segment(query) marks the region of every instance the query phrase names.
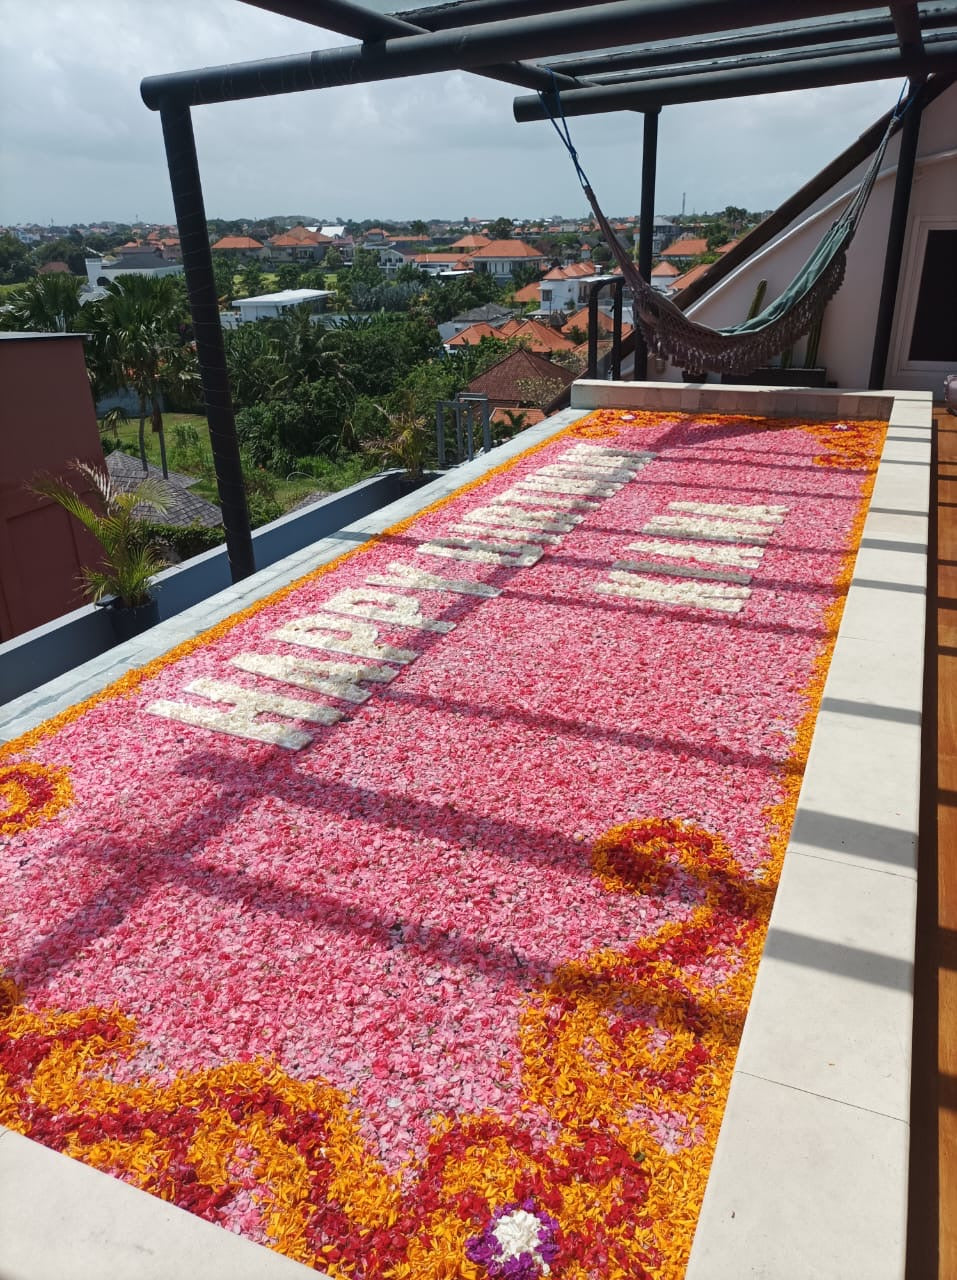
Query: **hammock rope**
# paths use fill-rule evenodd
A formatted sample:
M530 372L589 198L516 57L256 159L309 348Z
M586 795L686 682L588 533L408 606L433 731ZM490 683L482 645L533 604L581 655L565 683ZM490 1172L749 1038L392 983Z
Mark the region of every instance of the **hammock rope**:
M693 372L748 373L807 334L843 282L846 265L846 253L876 181L893 130L916 97L916 92L905 101L906 83L874 156L853 196L785 291L753 318L730 328L714 329L692 320L666 296L658 292L642 277L626 249L620 243L601 208L579 160L561 104L561 97L553 73L553 91L538 93L548 117L569 154L599 228L634 297L634 319L650 351Z

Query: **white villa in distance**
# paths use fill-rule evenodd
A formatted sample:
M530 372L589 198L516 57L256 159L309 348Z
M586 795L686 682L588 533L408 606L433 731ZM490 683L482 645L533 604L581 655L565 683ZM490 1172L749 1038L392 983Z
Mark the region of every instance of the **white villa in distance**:
M262 319L276 318L290 309L304 307L312 313L323 311L325 299L334 296L334 291L303 288L285 290L234 300L232 306L238 309L238 315L233 316L228 313L221 315L221 320L227 324L235 325Z

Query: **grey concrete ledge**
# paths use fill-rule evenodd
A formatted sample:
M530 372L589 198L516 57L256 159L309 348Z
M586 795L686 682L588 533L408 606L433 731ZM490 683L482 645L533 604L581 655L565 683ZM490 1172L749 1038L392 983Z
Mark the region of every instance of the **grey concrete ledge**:
M601 408L632 408L667 411L723 413L748 413L778 417L888 419L896 400L901 396L930 398L928 393L911 393L852 391L845 389L818 389L702 383L645 382L629 383L582 379L571 385L571 406L580 411Z
M192 1276L206 1280L294 1280L308 1276L322 1280L324 1275L191 1214L10 1131L0 1130L0 1277L4 1280L186 1280Z

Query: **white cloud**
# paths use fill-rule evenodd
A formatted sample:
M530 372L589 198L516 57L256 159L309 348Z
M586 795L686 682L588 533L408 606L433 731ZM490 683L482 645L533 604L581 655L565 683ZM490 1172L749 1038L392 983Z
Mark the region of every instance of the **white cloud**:
M193 113L209 215L252 217L284 212L330 217L497 216L584 211L584 201L571 165L548 124L515 125L510 104L519 90L466 73L452 73L206 107ZM344 44L346 39L228 0L103 0L83 5L45 1L40 6L8 6L0 33L0 117L5 122L0 162L0 222L147 218L166 222L173 213L158 118L140 101L139 80L148 75ZM668 108L661 115L658 179L659 211L676 211L685 192L689 212L739 204L758 209L775 205L854 139L896 98L897 86L885 83ZM612 213L634 212L639 202L642 118L634 113L572 119L572 131L583 162L605 207Z

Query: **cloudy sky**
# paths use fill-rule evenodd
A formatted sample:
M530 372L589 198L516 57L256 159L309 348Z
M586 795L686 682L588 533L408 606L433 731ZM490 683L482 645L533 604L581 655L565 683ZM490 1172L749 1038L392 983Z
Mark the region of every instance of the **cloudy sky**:
M482 218L583 213L584 202L568 159L546 123L515 125L510 107L516 89L462 73L449 74L206 107L193 112L209 217L234 218L303 213L320 218ZM89 222L101 219L170 221L172 209L158 116L142 105L138 83L146 75L345 44L349 41L231 0L35 0L27 5L5 0L0 27L0 224ZM882 83L667 108L661 116L657 211L703 211L737 204L757 210L773 207L842 149L896 101L898 84ZM640 118L632 113L572 120L574 139L603 205L613 215L637 211L640 175ZM382 11L399 5L377 1Z

